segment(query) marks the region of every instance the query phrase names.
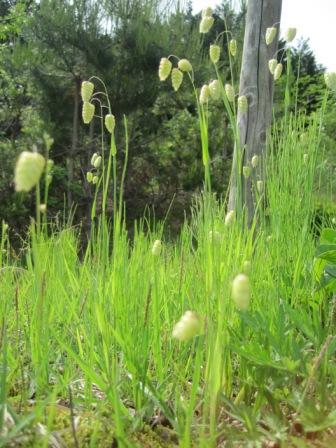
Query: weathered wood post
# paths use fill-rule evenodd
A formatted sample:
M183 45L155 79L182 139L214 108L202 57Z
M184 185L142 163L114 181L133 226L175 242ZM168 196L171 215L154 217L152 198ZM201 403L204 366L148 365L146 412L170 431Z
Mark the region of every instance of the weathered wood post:
M257 177L261 176L261 170L252 170L251 176L246 180L242 175L242 166L238 168L238 151L242 155L240 163L244 165L251 165L252 155L258 155L262 162L266 147L266 136L272 120L273 88L274 81L268 67L268 61L274 57L277 50L281 15L282 0L249 0L248 3L239 92L239 96L246 95L248 102L248 109L247 113L238 112L237 125L240 142L235 146L233 161L229 199L229 210L235 210L239 207L246 206L249 224L251 224L255 210L255 198L254 187ZM270 45L266 45L265 36L267 27L276 26L278 32L274 40ZM239 187L241 192L239 195Z

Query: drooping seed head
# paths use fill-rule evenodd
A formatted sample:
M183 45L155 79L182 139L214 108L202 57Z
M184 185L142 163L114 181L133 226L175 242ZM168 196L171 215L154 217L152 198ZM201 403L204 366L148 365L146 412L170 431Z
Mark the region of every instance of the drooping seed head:
M92 183L93 177L93 173L89 171L89 172L86 173L86 178L88 183Z
M238 110L242 113L246 113L248 109L248 101L246 96L244 95L243 95L238 98Z
M164 57L165 58L161 58L158 71L160 81L165 81L169 76L171 72L172 68L172 64L169 59Z
M211 44L210 46L209 53L211 61L215 64L219 61L220 57L221 50L220 46L215 44Z
M91 161L90 162L93 167L96 159L97 159L98 155L97 153L94 153L91 158Z
M221 87L220 82L216 79L217 80L213 80L209 85L209 89L211 97L215 101L219 99L221 95Z
M336 72L327 72L329 73L325 73L324 77L326 85L329 89L335 92L336 92Z
M251 173L251 169L250 166L243 166L243 175L245 179L248 179L249 178Z
M251 299L251 291L249 279L247 275L243 274L238 274L234 279L232 285L232 298L237 308L241 310L247 310Z
M278 63L276 66L276 67L274 71L274 79L275 81L279 79L281 76L283 70L283 66L282 63Z
M295 38L297 33L297 29L295 28L288 28L286 31L285 35L285 39L287 42L288 43L292 42Z
M259 180L258 182L257 180L257 190L259 194L262 194L264 189L264 185L263 181Z
M54 165L54 161L52 159L48 159L47 164L47 172L50 173L52 172Z
M214 23L214 18L211 16L206 16L204 17L203 17L200 23L199 30L199 31L201 34L205 34L209 32Z
M99 179L100 178L96 175L94 176L93 176L92 180L92 184L97 184Z
M92 96L94 89L94 85L92 82L88 81L83 81L81 85L81 93L82 101L85 102L89 102Z
M270 45L274 40L276 36L277 32L277 28L275 27L268 27L266 30L265 37L266 45Z
M107 114L105 117L105 126L109 133L112 134L114 132L115 126L115 118L113 114Z
M173 68L171 74L172 86L175 91L178 91L182 83L183 79L183 72L182 72L177 68Z
M226 85L225 83L225 91L227 98L229 102L234 102L235 96L235 94L233 86L231 84L227 83Z
M152 247L152 254L155 256L159 256L162 250L162 241L160 240L155 240Z
M258 155L254 155L251 160L252 167L255 168L258 166L259 162L259 157Z
M39 208L40 212L44 214L45 213L46 213L47 208L46 204L40 204Z
M51 184L53 177L51 174L47 174L46 179L46 185L49 186Z
M276 59L272 59L270 60L269 60L268 64L269 70L272 75L274 75L274 73L278 63Z
M231 39L229 43L229 48L230 54L234 57L236 56L237 50L237 43L236 39Z
M183 72L191 72L192 70L192 66L189 60L185 59L180 59L178 63L178 68Z
M231 210L226 214L224 222L225 226L231 226L235 219L235 214L234 210Z
M204 84L201 89L199 99L200 104L205 104L209 100L210 94L210 89L208 85L206 84Z
M200 318L197 313L191 311L187 311L181 318L174 327L172 334L173 338L177 339L182 342L187 341L198 335L202 333L202 323Z
M36 152L23 151L20 155L17 161L15 168L15 175L14 180L15 186L15 190L19 192L23 191L26 192L30 191L39 181L42 173L45 166L45 160L43 156Z
M101 166L102 158L103 157L99 156L97 158L96 156L95 162L94 160L93 166L97 169Z
M89 124L92 120L95 112L95 105L89 102L84 102L83 104L82 111L82 115L83 121L85 124Z

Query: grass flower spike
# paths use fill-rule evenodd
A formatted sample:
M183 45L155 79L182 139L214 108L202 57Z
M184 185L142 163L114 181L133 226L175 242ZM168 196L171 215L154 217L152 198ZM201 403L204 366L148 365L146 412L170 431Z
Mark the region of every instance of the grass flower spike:
M191 311L186 311L185 313L178 322L175 326L172 334L173 338L177 339L183 342L189 340L198 335L202 332L202 323L200 318L195 312Z
M105 126L109 133L112 134L114 132L115 124L115 118L113 114L107 114L105 117Z
M81 93L82 101L85 102L89 102L92 96L94 89L94 85L92 82L88 81L83 81L81 85Z
M15 184L15 190L19 192L23 191L26 192L30 191L39 181L42 173L45 166L45 160L43 156L36 152L23 151L20 155L16 164L15 169L15 176L14 180Z
M175 91L178 91L182 83L183 79L183 73L177 68L173 68L171 74L172 86Z
M95 109L95 107L92 103L86 102L83 103L82 114L83 121L85 124L89 124L92 120L94 115Z
M249 306L251 295L250 284L248 276L244 274L238 274L234 279L232 285L232 298L236 306L240 310L247 310Z
M199 30L199 31L201 34L205 34L209 32L214 23L214 18L211 16L206 16L204 17L203 17L200 23Z
M152 254L155 256L159 256L162 250L162 244L161 240L155 240L152 247Z
M191 72L192 70L192 66L188 59L180 59L178 63L178 68L183 72Z
M211 61L215 64L219 61L221 49L220 46L213 44L211 45L210 46L209 53Z
M274 71L274 79L275 81L279 79L281 76L283 70L283 66L282 63L278 63Z
M274 40L276 36L277 32L277 28L275 27L270 27L266 29L265 39L266 43L267 46L271 44Z
M234 57L236 56L237 50L237 41L235 39L231 39L229 43L229 48L230 54Z
M285 34L285 39L287 42L288 43L292 42L295 38L297 33L297 29L295 28L288 28Z
M160 81L165 81L169 76L171 72L172 68L172 64L168 58L161 58L159 65L159 69L158 72Z
M235 96L235 94L233 86L231 84L227 83L226 85L225 83L225 92L227 97L229 101L230 102L234 102Z
M90 162L93 167L94 165L95 161L98 157L98 154L96 153L94 153L91 158L91 161Z
M257 180L257 190L259 194L262 194L264 188L264 184L263 181L259 180L258 182Z
M213 80L209 85L209 89L211 97L213 100L217 100L220 99L221 92L221 88L220 83L218 80Z

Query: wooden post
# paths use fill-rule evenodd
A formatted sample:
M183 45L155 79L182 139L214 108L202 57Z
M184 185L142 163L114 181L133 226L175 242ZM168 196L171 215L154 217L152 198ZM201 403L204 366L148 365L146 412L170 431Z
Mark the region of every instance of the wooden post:
M253 221L255 209L255 185L257 180L261 179L262 171L260 166L256 169L252 169L251 175L247 180L242 176L242 165L251 165L252 155L258 155L261 163L265 153L266 145L266 137L272 121L273 89L274 81L268 67L268 61L276 56L277 51L281 16L282 0L249 0L248 3L243 52L239 94L247 97L249 106L247 113L238 112L237 125L240 141L235 147L233 159L229 200L229 210L236 210L244 205L247 209L249 225ZM267 46L265 40L266 28L276 26L278 32L273 42ZM241 166L238 168L238 150L241 155Z

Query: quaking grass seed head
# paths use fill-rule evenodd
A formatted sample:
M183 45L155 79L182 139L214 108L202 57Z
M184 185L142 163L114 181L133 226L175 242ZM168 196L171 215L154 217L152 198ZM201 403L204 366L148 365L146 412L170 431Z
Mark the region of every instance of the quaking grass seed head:
M251 160L252 167L255 168L258 166L259 162L259 156L257 155L253 155L252 159Z
M214 23L214 18L211 16L207 16L203 17L200 23L199 30L199 31L201 34L205 34L209 32L212 27Z
M242 113L246 113L248 110L248 101L246 96L244 95L243 95L238 98L238 110Z
M93 176L92 180L92 184L97 184L99 179L100 178L96 175L94 176Z
M162 248L162 241L157 239L157 240L154 241L152 248L152 254L155 256L159 256L161 254Z
M245 179L248 179L249 178L251 173L251 169L250 166L243 166L243 175Z
M203 328L202 322L198 314L193 311L186 311L185 313L177 323L174 327L172 334L173 338L174 338L182 342L185 342L202 333L202 326Z
M115 118L113 114L107 114L105 117L104 124L105 122L105 126L109 133L111 134L114 132L115 126Z
M221 93L221 87L220 82L216 79L217 80L213 80L209 85L209 89L211 97L215 101L220 99Z
M297 29L293 27L287 29L285 35L285 39L287 42L288 43L292 42L295 38L297 33Z
M269 60L268 64L269 70L272 75L274 75L274 73L278 63L276 59L272 59L270 60Z
M46 163L44 158L40 153L34 152L25 151L20 154L15 167L15 175L14 177L15 189L18 193L22 191L27 192L31 190L39 181L43 171Z
M158 73L160 81L165 81L169 76L171 72L172 68L172 64L169 59L164 57L165 58L161 58L159 65Z
M266 30L265 37L266 45L270 45L274 40L276 36L277 32L277 28L275 27L268 27Z
M95 161L98 157L98 154L96 153L94 153L91 158L91 161L90 162L93 167L94 165Z
M231 39L229 43L229 48L230 54L234 57L236 56L237 50L237 43L236 39Z
M183 72L182 72L177 68L173 68L171 74L171 76L172 86L175 92L178 91L182 83L183 79Z
M277 81L281 76L283 70L283 66L282 63L278 63L274 71L274 80Z
M257 183L257 190L259 194L262 194L264 189L264 182L262 180L258 180Z
M234 102L235 96L235 94L233 86L231 84L227 83L226 85L225 83L225 91L227 98L229 102Z
M208 85L206 84L204 84L201 89L199 99L200 104L202 105L208 102L210 95L210 89Z
M94 116L95 111L95 107L94 104L85 101L83 104L82 109L82 116L84 124L89 124L92 120Z
M189 60L185 59L180 59L178 63L178 68L183 72L191 72L192 70L192 66Z
M93 164L94 168L98 169L101 166L102 158L101 156L98 156L95 160Z
M83 81L81 85L81 97L83 102L89 102L92 96L94 89L94 85L92 82L88 81Z
M220 58L221 49L219 45L213 44L210 45L209 53L211 61L215 64L217 64Z
M248 309L251 298L251 291L249 279L246 274L238 274L234 279L232 283L232 298L235 304L238 309L246 311Z
M93 177L93 173L89 171L89 172L86 173L86 178L88 183L92 183Z
M226 227L228 227L232 225L235 219L235 214L234 210L229 210L231 211L228 211L225 217L224 223Z

